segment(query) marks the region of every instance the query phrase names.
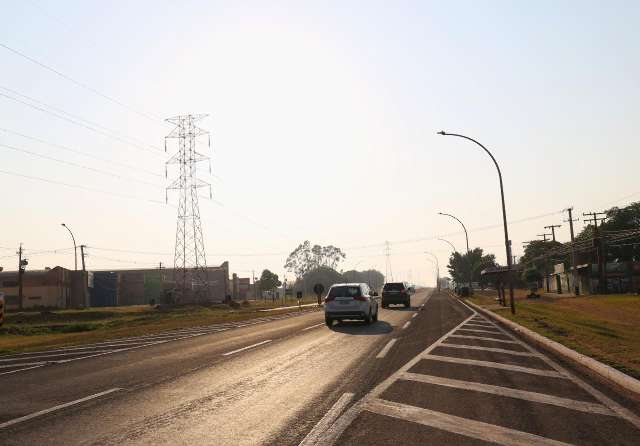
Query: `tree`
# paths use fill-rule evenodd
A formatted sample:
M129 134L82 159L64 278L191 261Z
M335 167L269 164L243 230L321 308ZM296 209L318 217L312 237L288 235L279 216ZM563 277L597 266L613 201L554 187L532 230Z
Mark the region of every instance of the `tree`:
M608 232L640 229L640 202L635 202L623 208L613 207L606 211L607 220L598 225L600 231L605 234ZM618 262L631 261L640 261L640 236L635 236L607 246L607 259ZM592 224L588 224L577 236L577 240L591 240L594 236L594 228Z
M384 284L384 275L380 272L376 270L372 269L371 270L361 271L352 270L341 273L345 282L363 283L367 283L372 289L377 290L381 289Z
M321 266L319 267L308 271L301 277L297 278L294 288L304 290L304 292L309 292L315 284L320 283L324 286L326 291L332 285L336 283L340 283L345 281L343 276L338 271L326 266Z
M276 289L282 285L282 283L279 279L278 275L274 273L267 269L262 272L260 279L260 286L261 290L267 291L271 291Z
M313 245L307 240L302 243L293 251L289 255L285 263L285 268L289 271L293 272L297 278L301 278L309 271L323 267L326 267L335 270L340 262L347 257L342 250L332 245L325 246L317 245Z
M481 248L474 248L471 252L462 254L458 252L454 252L451 256L447 267L452 278L458 285L469 282L469 272L471 269L471 281L480 283L483 288L488 282L485 278L481 276L481 271L489 267L497 266L494 254L485 254Z
M569 259L568 255L563 255L561 256L552 254L554 250L560 249L564 246L561 242L553 241L535 240L526 245L523 256L520 257L520 262L525 268L531 266L535 267L540 271L550 271L553 269L553 265L562 262L568 263Z

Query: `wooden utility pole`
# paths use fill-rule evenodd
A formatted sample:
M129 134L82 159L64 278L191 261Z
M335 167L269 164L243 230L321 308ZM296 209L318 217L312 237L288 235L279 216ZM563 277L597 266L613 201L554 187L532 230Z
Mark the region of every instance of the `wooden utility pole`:
M596 251L596 255L598 267L599 289L600 293L605 294L607 293L606 263L606 253L604 249L598 226L598 221L604 221L606 218L606 212L589 212L582 215L590 218L583 220L588 223L593 223L594 227L594 231L593 244ZM605 217L598 217L598 215L605 215Z
M547 229L551 229L552 233L552 241L556 242L555 229L561 227L561 225L549 225L551 226L546 226L543 228Z
M22 311L23 309L23 279L24 271L28 263L27 259L23 259L22 256L23 254L22 243L20 243L18 254L19 255L18 284L18 301L19 310Z
M543 259L545 274L545 284L546 292L549 293L550 289L549 276L547 254L545 249L545 253L543 255ZM544 233L537 236L542 237L543 237L543 242L547 242L548 241L547 236L552 235L550 234Z
M84 250L86 247L86 245L80 245L81 254L82 270L83 272L86 271L85 262L85 254Z
M575 243L574 228L573 224L575 221L579 221L579 219L574 220L572 216L573 207L570 207L564 210L568 212L568 220L564 221L569 223L570 230L571 244L571 255L572 267L573 287L575 296L580 296L579 276L577 268L577 257Z

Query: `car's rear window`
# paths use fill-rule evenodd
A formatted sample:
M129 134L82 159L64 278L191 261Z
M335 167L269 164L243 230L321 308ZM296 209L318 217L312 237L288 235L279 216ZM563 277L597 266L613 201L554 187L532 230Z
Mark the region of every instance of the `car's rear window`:
M386 291L401 291L405 289L403 283L386 283L384 286L383 290Z
M360 287L356 286L339 286L330 288L329 297L333 298L340 297L353 297L353 298L361 296L361 292Z

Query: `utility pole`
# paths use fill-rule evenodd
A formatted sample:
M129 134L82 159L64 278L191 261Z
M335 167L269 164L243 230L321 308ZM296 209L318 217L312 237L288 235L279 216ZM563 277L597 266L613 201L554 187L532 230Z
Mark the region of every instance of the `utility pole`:
M556 242L555 232L555 228L558 228L562 226L560 225L549 225L551 226L546 226L543 228L547 229L551 229L552 233L552 241Z
M165 151L167 151L167 139L178 139L178 151L166 162L166 166L177 163L179 170L178 177L168 186L167 190L179 190L179 196L177 224L174 253L174 278L177 290L177 302L184 301L189 295L197 302L210 299L206 256L199 207L198 189L208 187L211 198L211 185L197 178L196 164L203 161L209 161L209 169L211 171L210 158L198 152L196 145L196 138L205 134L208 138L208 150L212 146L208 131L202 129L196 126L197 122L203 119L208 115L183 115L170 118L165 120L176 126L165 138ZM168 191L165 198L168 202ZM167 175L167 166L164 173Z
M575 243L574 228L573 223L579 219L574 220L572 216L573 208L574 207L570 207L564 210L568 212L568 220L564 221L569 223L570 230L571 244L571 255L573 274L572 273L573 280L574 296L580 296L579 277L577 267L577 259Z
M549 275L548 266L547 253L546 255L546 251L543 255L544 268L545 272L545 284L546 292L549 293L550 291ZM545 233L543 234L539 234L538 236L543 238L544 243L548 242L547 236L552 235L550 234Z
M18 290L19 310L22 311L23 309L23 278L26 267L28 263L27 259L23 259L22 256L23 254L22 243L20 243L19 250L17 253L19 255L18 284Z
M85 254L84 249L88 246L84 245L80 245L81 256L82 270L84 272L86 271L85 262Z
M606 212L590 212L586 213L583 213L583 216L592 217L584 220L584 222L593 223L594 227L594 232L593 243L596 250L596 256L598 265L599 287L599 291L603 294L607 294L606 265L606 252L604 252L604 248L601 236L599 235L598 221L604 221L606 218ZM605 215L605 217L598 217L598 215Z

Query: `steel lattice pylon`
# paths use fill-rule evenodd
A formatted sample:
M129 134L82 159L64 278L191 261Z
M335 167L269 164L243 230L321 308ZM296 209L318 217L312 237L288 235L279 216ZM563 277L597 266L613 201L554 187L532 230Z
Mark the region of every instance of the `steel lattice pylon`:
M195 123L208 116L200 113L199 115L186 115L173 117L165 120L177 126L165 138L165 151L167 151L167 139L178 139L178 151L165 164L175 164L179 165L179 176L167 187L166 198L168 202L168 190L179 190L179 197L174 258L174 279L176 286L175 303L185 303L190 301L203 302L210 300L207 272L206 257L199 208L198 189L208 187L211 198L211 185L197 178L197 163L211 160L208 156L199 153L196 149L196 142L198 137L207 135L209 150L210 146L209 132L197 127ZM168 170L165 166L165 174L168 175Z

